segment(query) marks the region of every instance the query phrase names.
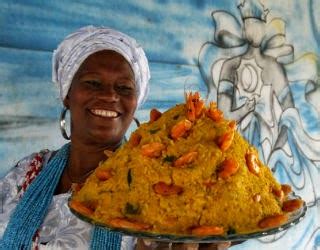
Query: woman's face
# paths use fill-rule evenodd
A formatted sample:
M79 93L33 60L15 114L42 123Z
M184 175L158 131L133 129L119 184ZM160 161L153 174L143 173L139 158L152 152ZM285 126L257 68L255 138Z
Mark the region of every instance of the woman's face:
M134 113L137 106L137 94L134 74L129 64L122 55L110 50L106 50L97 52L89 56L83 63L73 78L72 84L64 103L70 109L71 115L71 138L72 142L79 142L88 144L96 144L100 146L111 148L117 147L121 141L133 118Z

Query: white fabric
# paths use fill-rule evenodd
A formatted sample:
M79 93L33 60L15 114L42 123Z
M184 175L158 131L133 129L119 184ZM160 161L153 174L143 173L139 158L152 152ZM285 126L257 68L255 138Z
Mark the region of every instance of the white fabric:
M90 224L79 219L70 212L67 203L71 193L66 193L53 196L53 200L49 208L39 232L40 238L40 250L48 249L52 249L56 250L61 249L89 249L91 231L93 228ZM2 236L8 223L10 216L19 201L18 188L22 184L30 162L34 155L30 155L24 159L3 178L0 181L0 239ZM127 250L134 249L136 239L128 236L122 236L121 250ZM48 152L44 157L44 164L46 164L52 153Z
M80 66L88 56L98 51L105 50L112 50L117 52L123 56L129 63L134 73L138 92L138 106L140 106L145 100L149 90L149 86L150 72L147 59L143 50L136 40L118 31L108 28L102 27L86 26L67 36L60 44L53 54L52 63L52 80L59 86L61 99L64 100L69 90L73 78Z

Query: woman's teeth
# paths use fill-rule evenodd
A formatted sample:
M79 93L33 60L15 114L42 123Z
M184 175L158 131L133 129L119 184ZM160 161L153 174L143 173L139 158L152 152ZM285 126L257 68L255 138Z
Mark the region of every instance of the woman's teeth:
M99 116L104 117L108 117L113 118L118 116L118 113L114 111L105 110L97 109L92 109L91 112L96 115Z

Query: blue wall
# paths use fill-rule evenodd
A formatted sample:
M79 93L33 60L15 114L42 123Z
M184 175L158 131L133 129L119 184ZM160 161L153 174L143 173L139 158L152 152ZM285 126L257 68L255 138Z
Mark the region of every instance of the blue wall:
M79 3L79 1L17 1L1 0L0 5L0 176L5 174L19 159L26 155L44 148L54 149L60 147L65 142L61 137L58 126L58 119L62 105L59 100L57 90L51 81L51 61L52 51L66 35L82 26L92 24L112 27L133 36L144 47L150 63L152 77L149 99L137 113L137 117L142 121L147 121L150 108L155 107L164 110L183 100L184 85L195 84L204 96L208 93L210 99L216 99L219 94L213 79L220 71L211 67L221 58L225 59L238 55L234 48L222 48L218 41L214 39L218 25L212 18L212 12L220 11L231 17L225 18L222 24L231 29L239 25L240 29L237 33L240 37L242 28L241 13L237 6L242 1L230 0L215 0L207 1L185 0L113 1L93 0L88 3ZM318 86L320 43L320 0L288 0L282 1L270 0L263 2L269 10L268 19L279 18L285 22L285 41L293 47L292 60L283 64L294 99L294 107L302 121L302 125L292 132L293 136L288 136L287 146L298 155L290 159L298 159L299 169L279 167L274 166L275 173L281 181L290 183L298 194L304 197L308 205L308 211L305 219L296 226L278 235L257 240L252 240L231 248L238 249L315 249L320 248L320 161L318 151L311 148L319 145L320 131L319 115L320 111L320 93ZM309 145L303 145L294 131L301 131L302 126L309 140ZM301 148L308 148L307 153L301 152ZM134 124L129 132L135 129ZM252 4L256 2L247 0Z

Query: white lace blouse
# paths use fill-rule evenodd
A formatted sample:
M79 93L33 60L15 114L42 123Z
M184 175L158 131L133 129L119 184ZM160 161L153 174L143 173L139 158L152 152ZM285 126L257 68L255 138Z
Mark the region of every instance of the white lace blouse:
M69 199L71 193L69 192L53 196L53 199L46 216L39 230L39 240L40 244L39 249L89 249L91 232L93 228L90 224L79 219L71 213L67 205L68 197ZM0 239L2 236L8 223L10 216L19 201L19 194L18 192L23 183L31 161L35 155L33 154L21 160L5 177L0 180ZM121 250L128 250L133 249L136 242L135 238L123 235L121 245ZM46 164L52 153L53 152L46 152L43 159L43 164Z

